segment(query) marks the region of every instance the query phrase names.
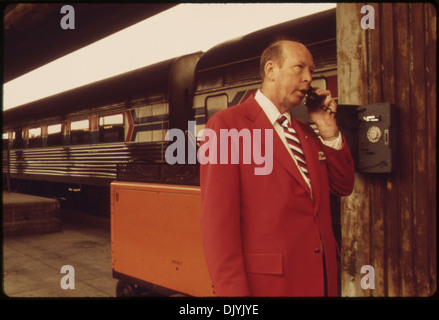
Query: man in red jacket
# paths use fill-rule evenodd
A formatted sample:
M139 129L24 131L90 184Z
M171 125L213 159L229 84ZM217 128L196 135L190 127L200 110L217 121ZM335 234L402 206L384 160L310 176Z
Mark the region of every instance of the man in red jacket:
M351 194L354 182L354 164L348 147L336 124L335 117L337 106L329 91L317 90L318 94L324 98L324 108L313 109L309 111L310 118L318 128L320 137L307 125L293 118L288 110L300 104L311 84L314 65L312 56L305 46L296 42L283 40L270 45L261 56L261 75L263 80L261 89L242 104L218 112L206 123L207 132L215 133L218 139L210 141L210 147L216 143L216 150L208 149L219 161L209 161L201 166L202 209L201 222L204 250L208 268L217 296L336 296L338 292L337 267L337 245L332 231L329 192L341 196ZM262 154L272 157L272 168L265 174L254 173L261 163L253 160L244 164L242 152L251 149L239 145L239 161L232 161L233 146L228 148L228 161L220 161L224 143L220 141L221 131L236 129L239 133L249 129L254 144L259 141ZM213 135L207 135L203 138L206 144Z

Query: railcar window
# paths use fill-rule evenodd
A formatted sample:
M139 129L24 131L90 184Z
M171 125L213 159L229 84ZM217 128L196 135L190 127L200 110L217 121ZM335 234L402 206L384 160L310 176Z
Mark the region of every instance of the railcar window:
M160 103L152 105L152 117L151 122L152 128L152 141L155 142L160 141L164 141L165 137L166 131L169 127L168 117L169 113L169 105L165 103Z
M71 138L71 143L72 145L79 144L87 144L91 143L90 131L89 126L89 120L81 120L77 121L72 121L71 124L71 130L70 134Z
M100 126L116 124L123 124L123 114L114 114L116 115L103 116L99 118L99 124Z
M228 105L228 98L226 94L223 94L215 96L209 97L206 100L206 107L208 120L214 114L219 111L223 109L226 109Z
M124 121L123 114L117 114L115 115L103 116L99 118L99 141L108 143L113 142L119 142L124 141Z
M52 134L61 133L61 124L55 124L57 125L52 125L48 126L48 134Z
M48 133L47 142L48 146L53 146L62 145L62 133L61 124L54 124L56 125L52 125L48 126Z
M323 90L326 90L327 88L327 81L325 77L320 77L318 78L313 78L312 82L312 86L315 87L319 88Z
M29 129L29 147L32 148L40 147L42 146L41 127L37 128L33 128Z
M3 133L3 149L6 149L8 145L9 141L9 137L8 133Z
M160 102L150 105L140 105L132 109L128 113L130 116L125 117L125 130L124 134L126 137L126 141L131 142L160 142L164 141L166 132L169 128L169 104L167 103ZM129 121L131 117L133 121Z
M71 124L71 130L89 130L89 121L87 118L86 120L72 121Z

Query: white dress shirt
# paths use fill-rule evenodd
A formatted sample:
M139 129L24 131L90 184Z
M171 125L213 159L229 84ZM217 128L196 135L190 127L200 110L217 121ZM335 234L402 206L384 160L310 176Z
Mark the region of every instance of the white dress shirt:
M280 111L277 108L259 89L255 95L255 99L261 107L267 116L270 122L283 142L286 148L290 154L297 166L298 165L296 160L294 157L285 137L282 126L277 122L278 119L281 115ZM342 146L342 140L340 132L338 138L330 141L325 141L319 136L323 144L330 147L335 149L340 150ZM291 115L289 111L288 111L283 114L291 124ZM305 177L303 172L299 168L299 170L307 183L311 190L311 185Z

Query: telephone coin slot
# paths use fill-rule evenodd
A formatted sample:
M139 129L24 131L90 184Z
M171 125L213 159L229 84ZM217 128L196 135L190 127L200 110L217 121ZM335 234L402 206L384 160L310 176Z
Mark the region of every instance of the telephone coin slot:
M379 122L381 120L381 116L371 115L367 116L364 116L363 119L364 121L369 122Z

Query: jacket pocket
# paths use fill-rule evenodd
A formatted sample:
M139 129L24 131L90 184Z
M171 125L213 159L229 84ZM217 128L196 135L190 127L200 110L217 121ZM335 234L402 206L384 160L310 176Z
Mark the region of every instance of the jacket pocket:
M282 253L270 252L244 252L244 256L246 267L246 271L249 273L266 274L279 275L283 275L283 260Z

